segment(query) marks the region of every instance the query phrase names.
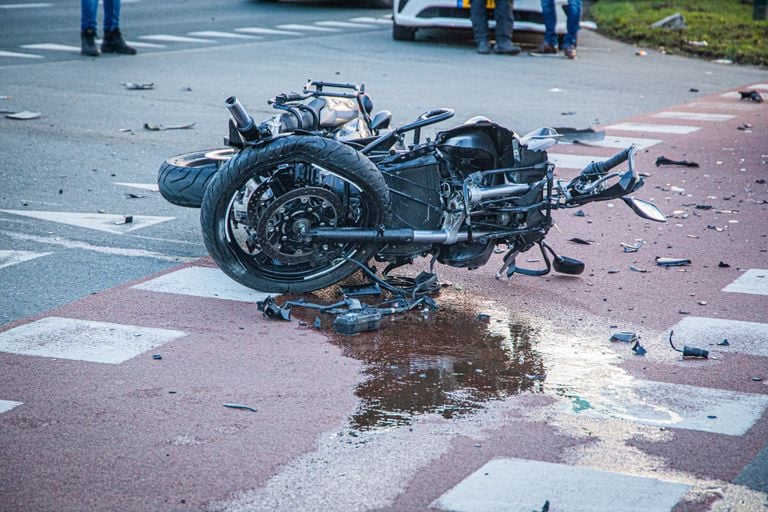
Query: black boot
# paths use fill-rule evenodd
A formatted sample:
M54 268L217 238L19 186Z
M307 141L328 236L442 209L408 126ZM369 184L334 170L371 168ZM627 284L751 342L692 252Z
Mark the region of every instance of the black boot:
M115 30L105 32L101 47L101 51L104 53L114 53L130 55L136 54L137 52L133 47L128 46L123 38L119 28L113 29Z
M88 56L99 56L100 54L95 40L96 36L96 32L94 28L89 28L81 31L81 54Z

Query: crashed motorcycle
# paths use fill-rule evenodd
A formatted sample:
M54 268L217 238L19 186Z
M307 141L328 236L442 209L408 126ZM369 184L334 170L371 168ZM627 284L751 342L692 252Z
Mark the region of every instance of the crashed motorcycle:
M393 114L385 110L373 114L373 102L364 85L331 83L309 80L300 93L294 92L280 94L266 102L279 112L260 124L258 128L263 135L300 131L341 141L360 140L376 136L388 128ZM239 148L230 146L223 148L211 149L182 154L168 158L161 166L158 173L158 187L161 194L167 201L178 206L199 208L207 185L223 164L235 155Z
M305 292L331 286L361 268L371 274L370 260L386 263L385 274L420 257L431 257L431 262L473 270L486 264L498 245L507 249L496 277L518 274L540 276L552 271L576 275L584 271L584 262L557 254L544 240L553 223L553 210L580 207L588 203L621 198L638 216L654 221L665 222L665 215L652 204L630 196L644 184L634 167L635 148L631 146L607 160L591 163L568 183L554 177L554 164L548 160L547 150L557 143L559 135L553 128L543 128L521 137L487 118L476 117L421 142L422 128L452 118L455 112L446 108L430 110L409 123L377 136L342 141L298 129L288 132L257 125L234 96L225 101L230 113L229 144L237 151L213 177L201 204L201 225L205 244L212 258L227 275L247 287L268 292ZM542 252L543 268L518 267L515 258L536 246ZM626 171L610 172L626 161Z

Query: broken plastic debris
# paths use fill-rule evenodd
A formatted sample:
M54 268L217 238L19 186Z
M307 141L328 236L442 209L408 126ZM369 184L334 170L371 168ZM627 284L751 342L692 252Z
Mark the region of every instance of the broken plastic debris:
M358 285L353 285L345 287L340 288L341 293L346 297L350 297L374 295L382 295L382 290L378 283L374 282L375 283L370 283Z
M650 272L646 269L641 268L633 265L629 266L630 270L641 273L647 273Z
M655 261L658 266L666 267L690 265L691 259L680 258L656 257Z
M585 217L588 215L582 210L578 210L572 215L579 217Z
M752 379L752 381L759 382L763 381L763 378L759 376L753 376Z
M629 253L636 252L643 246L645 242L642 240L636 240L636 243L632 245L624 243L621 243L622 248L625 253Z
M333 324L334 328L337 333L350 335L370 331L378 330L381 325L382 314L380 310L367 308L357 311L353 311L340 315L335 319Z
M651 24L649 28L660 29L686 29L687 27L684 16L679 12L665 17Z
M639 50L634 53L636 54L634 55L643 57L647 56L647 51L643 50Z
M617 269L610 269L606 272L608 272L608 274L612 274L619 273L619 270Z
M635 355L642 356L646 354L647 350L643 347L640 345L639 340L634 343L634 344L631 349L635 354Z
M569 239L568 241L583 245L592 245L590 244L594 242L592 240L588 240L576 237Z
M124 82L120 82L124 87L129 90L148 90L154 88L154 83L144 83Z
M246 410L254 412L257 412L257 409L254 408L246 405L241 404L229 403L224 403L223 406L229 408Z
M320 329L322 324L321 321L321 319L318 315L315 320L313 324L314 328Z
M720 64L728 65L733 64L733 61L730 59L717 59L712 61L713 63Z
M125 194L128 198L135 199L145 198L147 196L145 195L138 194L132 193L125 193Z
M754 90L747 91L738 91L741 96L740 100L748 100L760 103L764 101L762 94L758 91Z
M699 210L709 210L713 208L713 206L711 205L702 204L698 204L694 206L696 207L695 208Z
M28 111L23 111L19 112L11 113L5 115L6 118L18 120L29 120L36 119L41 117L41 113Z
M263 315L268 318L286 321L290 321L290 307L281 307L276 304L271 296L267 296L263 301L257 301L257 309L263 312Z
M565 142L580 143L586 143L605 140L605 131L596 131L592 128L580 129L569 127L556 127L554 128L561 136L560 140Z
M165 126L163 125L155 125L147 123L144 124L144 129L152 131L160 131L182 129L190 129L194 127L195 123L194 122L189 124Z
M155 360L161 360L162 358L163 357L159 354L153 354L152 357Z
M654 164L658 167L662 165L675 165L698 168L699 164L695 162L691 161L683 160L674 160L667 158L663 156L659 156Z
M489 322L491 318L490 314L485 313L481 313L476 316L475 320L478 321L485 322Z
M133 216L131 215L125 215L122 220L119 220L112 223L115 225L120 225L129 224L133 222Z
M670 331L669 340L670 345L674 350L682 353L684 358L688 357L693 358L699 358L708 359L708 352L707 350L694 347L691 347L684 345L683 350L680 350L675 347L672 340L673 332L675 331Z
M726 339L724 339L716 344L719 346L729 346L730 344L728 340Z
M623 331L621 332L615 333L610 337L610 341L617 341L621 342L630 343L637 341L639 339L636 333L627 331Z

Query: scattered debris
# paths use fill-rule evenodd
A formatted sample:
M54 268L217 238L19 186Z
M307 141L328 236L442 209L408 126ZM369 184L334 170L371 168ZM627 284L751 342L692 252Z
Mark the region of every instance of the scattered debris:
M691 259L680 258L656 257L655 261L658 266L667 267L691 265Z
M707 350L694 347L691 347L684 345L683 350L680 350L675 347L672 340L673 332L675 331L670 331L669 340L670 345L674 350L682 353L684 358L688 357L693 358L699 358L708 359L708 352Z
M764 102L764 98L760 92L755 90L751 90L747 91L738 91L741 96L740 100L748 100L760 103Z
M660 29L670 29L679 30L687 28L687 24L683 15L678 12L663 18L651 24L649 28Z
M340 290L343 296L348 297L366 296L377 295L377 296L382 294L382 289L377 282L359 285L353 285L345 287L341 287Z
M636 252L645 244L644 240L638 239L637 239L635 244L631 245L630 244L622 243L620 244L623 249L624 253L631 253Z
M155 360L161 360L162 358L163 357L159 354L153 354L152 357Z
M697 88L691 88L690 87L689 92L696 93L700 92L701 91Z
M491 316L490 314L484 313L479 313L475 318L476 321L485 322L490 322Z
M122 85L128 90L145 90L154 89L154 83L143 83L125 82L121 82L121 86Z
M313 323L313 327L317 329L320 329L322 325L321 319L318 315Z
M696 207L695 208L699 210L709 210L713 208L713 206L711 205L702 204L698 204L694 206Z
M588 215L582 210L578 210L572 215L579 217L585 217Z
M605 131L596 131L592 128L580 129L569 127L555 127L556 132L561 135L560 140L575 143L586 143L604 140L605 138Z
M606 272L609 274L612 274L619 273L619 269L610 269Z
M644 273L648 273L649 271L649 270L638 267L634 265L632 265L628 268L633 271L635 272Z
M639 338L636 333L627 331L623 331L621 332L615 333L610 337L609 341L615 341L627 343L631 343L636 342Z
M304 321L300 321L298 322L299 326L305 327L309 324L308 323Z
M726 339L724 339L716 344L719 346L729 346L730 344L728 340Z
M647 352L645 348L640 345L639 340L634 343L634 344L631 349L635 354L636 355L640 356L644 356Z
M763 381L763 378L759 376L753 376L752 379L752 381L759 382Z
M118 132L123 133L128 133L128 132L132 133L133 131L133 129L129 128L122 128L118 130Z
M5 115L6 118L18 120L30 120L40 118L42 114L37 112L25 111L10 113Z
M162 125L155 125L147 123L144 124L144 129L152 131L160 131L182 129L190 129L194 127L195 122L187 124L166 126Z
M574 111L567 111L565 112L561 112L561 115L566 116L570 115L574 115L577 113Z
M581 238L575 237L567 240L569 241L577 244L586 245L590 245L594 242L591 240L586 240Z
M640 56L643 57L647 56L647 51L643 50L637 50L635 53L636 56Z
M693 41L687 41L687 44L691 46L698 47L707 47L709 42L705 41L695 41L691 40Z
M144 195L132 193L125 193L126 197L133 199L139 199L147 197Z
M133 221L133 216L131 215L125 215L122 220L120 220L113 222L114 225L118 225L131 224ZM104 213L101 210L100 213Z
M702 306L707 305L708 303L708 301L705 301L701 300L703 301L698 301L697 303Z
M193 90L192 87L188 86L182 86L180 89L180 91L185 92L190 92Z
M356 311L352 311L340 315L336 317L333 324L334 328L337 333L349 335L377 330L381 327L382 312L374 308L367 308Z
M733 61L730 59L717 59L712 61L713 63L727 65L733 64Z
M229 408L246 410L254 412L257 412L257 409L254 408L246 405L241 404L229 403L224 403L223 406Z
M741 125L737 127L738 130L743 131L748 131L752 129L754 127L749 123L742 123Z
M690 167L698 168L699 164L695 162L691 161L683 160L674 160L661 156L656 159L655 165L658 167L662 165L676 165Z
M257 309L262 312L265 317L272 319L276 319L286 321L290 321L290 307L281 307L276 304L271 296L267 296L263 301L257 301Z

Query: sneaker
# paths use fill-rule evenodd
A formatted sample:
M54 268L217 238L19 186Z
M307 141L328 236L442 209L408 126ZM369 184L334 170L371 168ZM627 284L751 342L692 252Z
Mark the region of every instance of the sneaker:
M489 43L486 39L485 41L481 41L477 43L477 52L480 54L489 54L490 52L490 47Z
M575 46L570 45L572 46L566 46L563 50L563 51L565 55L568 59L575 59L576 57L576 50Z
M101 51L104 53L115 53L128 55L132 55L138 53L135 49L127 45L119 29L113 29L115 30L105 32L101 47Z
M536 49L531 52L537 54L557 54L557 49L551 45L546 42L542 42Z
M521 51L521 47L515 45L508 41L498 42L497 43L494 48L494 53L498 54L511 55L518 55Z
M81 54L88 56L99 56L100 53L95 40L96 36L96 32L94 28L89 28L81 31Z

